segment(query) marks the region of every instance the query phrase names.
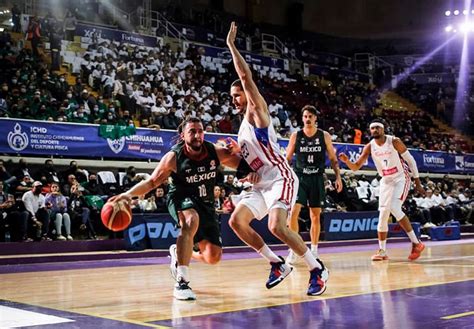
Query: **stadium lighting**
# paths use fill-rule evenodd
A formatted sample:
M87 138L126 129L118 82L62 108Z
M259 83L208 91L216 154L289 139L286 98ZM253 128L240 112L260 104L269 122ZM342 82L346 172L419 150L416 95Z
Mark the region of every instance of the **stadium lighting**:
M471 14L474 15L474 8L472 11L471 9Z
M460 11L459 13L459 10L456 10L452 13L456 16L459 15Z
M451 15L451 11L447 10L446 12L445 10L445 16L450 16Z
M474 31L474 22L467 21L466 23L460 24L460 31L465 32L463 33L467 33L473 31Z
M469 11L465 9L464 11L463 9L463 15L467 16L469 12Z
M453 26L451 25L449 25L445 27L445 31L447 32L451 32L453 30Z

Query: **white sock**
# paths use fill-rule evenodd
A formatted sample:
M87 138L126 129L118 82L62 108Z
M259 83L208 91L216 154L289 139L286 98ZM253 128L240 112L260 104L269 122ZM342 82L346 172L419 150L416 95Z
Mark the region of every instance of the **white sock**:
M281 262L281 260L265 243L261 249L257 251L260 255L270 262Z
M385 251L386 251L386 241L388 240L379 240L379 248Z
M179 265L177 267L177 280L179 283L180 279L182 279L187 282L189 282L189 266Z
M406 232L412 243L418 244L420 242L417 237L415 233L414 234L414 230L413 230L409 232Z
M311 244L311 251L316 258L318 257L318 244Z
M310 271L314 269L314 268L318 268L320 269L322 268L319 262L316 261L316 259L309 249L307 249L307 250L303 256L302 257L306 263Z

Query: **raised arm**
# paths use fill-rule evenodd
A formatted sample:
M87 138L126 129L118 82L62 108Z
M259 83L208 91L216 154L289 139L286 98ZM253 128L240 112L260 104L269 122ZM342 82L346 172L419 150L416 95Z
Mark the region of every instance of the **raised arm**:
M349 167L352 171L356 171L360 169L367 160L370 154L371 150L370 143L369 143L364 146L364 147L361 155L357 161L355 162L350 161L347 155L343 153L339 153L339 159Z
M268 125L270 122L267 105L264 99L260 93L254 81L253 80L251 70L238 50L235 45L235 41L237 33L237 27L234 21L232 22L230 28L227 38L227 44L232 56L235 69L238 76L241 81L248 103L248 110L257 113L252 113L253 115L257 115L259 119L264 121L261 123Z
M330 160L331 168L334 170L336 177L335 185L337 192L341 192L343 187L341 178L340 174L340 170L337 158L335 153L330 134L328 132L324 131L324 138L326 147L326 151L329 159Z
M289 142L286 149L286 158L289 164L290 163L291 165L292 160L295 150L296 144L296 140L297 132L293 132L290 136Z

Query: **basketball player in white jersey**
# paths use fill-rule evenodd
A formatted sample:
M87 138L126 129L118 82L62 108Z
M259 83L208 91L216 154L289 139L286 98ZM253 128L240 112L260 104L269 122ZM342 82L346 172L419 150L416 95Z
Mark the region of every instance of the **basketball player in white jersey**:
M386 250L386 242L388 230L388 220L391 213L400 225L406 232L412 243L412 249L408 259L413 260L418 259L425 247L415 234L408 218L402 210L402 205L406 198L410 187L410 176L406 166L407 164L414 179L416 188L421 194L425 193L420 181L416 162L402 141L395 136L385 135L384 128L384 123L380 120L374 120L370 125L370 131L373 138L369 143L365 145L361 155L356 162L351 162L345 153L339 153L339 159L347 165L351 170L356 171L361 168L371 154L379 174L382 178L380 184L378 233L379 249L377 253L371 257L373 261L378 261L387 260L388 256Z
M238 204L231 216L229 224L242 241L253 248L271 264L271 271L266 286L269 289L277 285L292 271L292 267L286 264L283 258L276 255L265 243L259 234L254 231L249 223L255 218L260 220L268 214L268 225L270 232L290 247L296 254L304 259L310 272L310 279L307 294L313 296L320 295L325 291L328 272L321 261L316 259L298 234L290 230L286 225L288 216L295 201L298 188L298 179L283 155L281 154L266 102L258 90L249 67L237 49L234 43L237 33L237 25L232 22L227 38L227 44L231 52L235 69L239 77L231 86L231 95L236 109L243 114L243 118L238 135L238 143L230 138L228 148L233 154L240 153L249 165L260 177L260 181L254 185L253 191L245 196Z

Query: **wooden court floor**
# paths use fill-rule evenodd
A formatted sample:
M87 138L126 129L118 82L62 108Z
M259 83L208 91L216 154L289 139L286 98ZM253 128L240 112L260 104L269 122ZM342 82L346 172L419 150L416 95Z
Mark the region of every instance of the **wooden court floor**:
M321 248L321 257L330 271L327 291L321 297L309 297L305 295L309 274L304 264L297 265L294 271L278 286L270 290L264 288L270 265L253 253L226 253L223 262L213 266L197 263L191 265L191 286L199 299L192 302L174 300L172 294L173 281L169 273L167 258L91 262L63 263L61 269L47 263L27 266L0 266L0 329L3 319L12 317L12 309L26 311L35 314L47 314L72 321L63 323L36 325L34 320L24 327L39 328L158 327L209 328L249 328L268 327L295 328L299 327L364 328L417 328L420 317L437 328L474 328L474 240L460 240L456 242L429 242L421 258L415 262L408 261L409 243L389 244L389 261L371 262L370 258L376 245Z

